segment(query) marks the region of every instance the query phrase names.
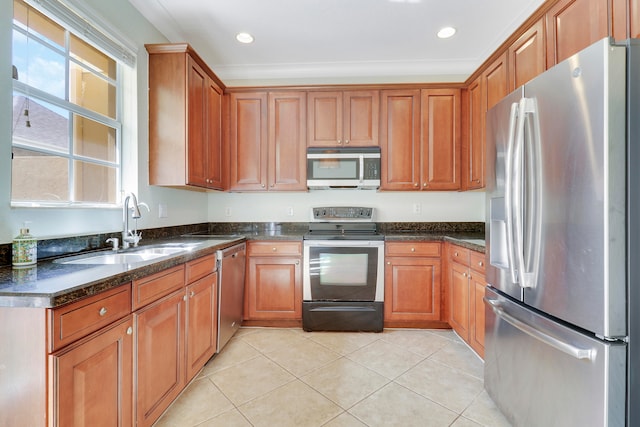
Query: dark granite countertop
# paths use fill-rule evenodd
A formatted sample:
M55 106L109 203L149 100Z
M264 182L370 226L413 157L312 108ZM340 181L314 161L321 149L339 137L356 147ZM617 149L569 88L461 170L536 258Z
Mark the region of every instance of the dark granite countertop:
M166 240L149 241L147 247L169 242L195 245L182 252L134 264L101 265L60 263L55 260L42 261L29 268L20 268L4 267L0 268L0 307L38 307L42 308L55 307L122 285L131 281L215 252L215 251L246 240L243 236L218 238L217 237L183 237ZM97 251L90 254L108 254L112 251Z
M93 295L160 271L215 252L215 251L245 240L302 240L307 230L303 227L258 227L240 230L231 228L190 230L190 234L169 238L157 237L144 242L143 247L167 243L198 244L190 250L135 264L102 265L64 264L52 259L40 261L34 267L17 269L9 266L0 268L0 307L29 307L44 308L57 307L87 296ZM448 241L476 251L485 252L484 235L477 230L447 225L443 230L439 225L404 229L387 223L381 229L386 241ZM103 254L111 251L99 250L90 253Z

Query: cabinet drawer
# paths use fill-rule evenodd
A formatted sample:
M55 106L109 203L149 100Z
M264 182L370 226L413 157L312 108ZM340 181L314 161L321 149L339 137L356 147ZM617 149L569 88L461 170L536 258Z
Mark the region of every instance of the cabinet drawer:
M440 257L441 251L441 244L438 242L385 242L385 254L388 256L409 256L432 257Z
M480 273L485 274L485 255L486 254L474 251L470 251L470 268Z
M262 242L249 242L247 251L249 256L254 256L258 255L265 256L282 256L301 255L301 242L297 241L264 241Z
M49 323L50 336L49 351L53 352L131 313L131 285L127 284L66 306L49 310Z
M448 251L448 258L466 266L470 265L469 264L470 254L471 250L455 245L450 245Z
M185 267L186 269L185 274L186 280L186 284L191 283L215 271L216 269L216 262L215 253L186 263Z
M160 272L144 278L133 281L133 311L152 302L185 286L185 271L184 264L176 267L169 269Z

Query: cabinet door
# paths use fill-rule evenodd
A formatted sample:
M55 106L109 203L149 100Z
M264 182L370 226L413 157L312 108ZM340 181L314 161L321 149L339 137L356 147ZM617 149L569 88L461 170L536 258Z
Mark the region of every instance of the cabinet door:
M551 67L608 35L608 1L598 0L559 0L546 14L547 68Z
M509 93L545 71L546 65L544 30L543 20L541 19L534 24L523 34L518 39L508 50L510 70L510 80Z
M629 25L630 31L629 38L640 38L640 0L629 0L628 12L629 16Z
M187 84L188 88L187 99L187 148L187 184L202 187L207 187L207 134L208 128L207 122L208 77L203 69L188 56L188 71Z
M385 290L384 319L391 321L411 321L440 320L440 302L441 298L440 285L440 260L431 258L409 257L404 258L390 257L386 259L385 274Z
M343 105L342 92L310 92L307 94L308 104L308 122L307 129L308 133L307 142L307 146L320 147L328 146L333 147L343 143Z
M218 86L210 79L207 80L207 102L208 112L206 122L208 124L207 135L207 187L220 190L224 189L224 159L222 139L222 114L221 110L222 102L222 92Z
M107 327L88 338L70 346L61 351L50 356L53 379L52 383L58 385L53 389L54 419L53 425L64 426L130 426L134 423L132 407L133 351L132 318L129 316L114 325Z
M350 146L375 146L379 145L378 135L379 131L379 108L380 96L379 91L349 91L343 93L344 105L343 138L344 144Z
M134 314L136 322L136 365L137 369L136 384L136 418L138 426L151 426L178 395L185 385L184 362L185 306L184 300L185 294L182 289L140 310Z
M290 190L302 191L306 190L306 146L304 142L306 134L306 94L302 92L288 92L286 93L269 93L268 100L269 107L268 166L268 176L269 190L275 190L279 191Z
M485 320L485 314L483 298L484 298L486 284L484 276L480 273L472 270L470 274L470 283L469 288L470 294L469 298L470 312L469 342L472 348L483 358L484 356Z
M381 156L381 190L419 190L420 172L420 90L382 90L381 95L381 115L380 134Z
M449 265L450 306L450 323L452 327L465 341L469 341L469 290L468 267L451 261Z
M188 383L213 355L216 349L217 329L217 274L211 274L187 286L186 327L186 380Z
M230 179L229 186L231 191L245 191L266 190L267 182L267 96L266 92L258 92L254 93L231 93L229 100L229 119Z
M465 135L463 139L464 144L462 155L462 184L464 189L476 189L484 187L485 151L485 131L484 90L483 77L479 76L467 89L465 99L465 107L467 111L464 127L464 131Z
M492 108L497 103L505 97L509 93L508 84L509 81L508 56L506 51L492 63L483 74L485 89L486 102L482 106L485 112Z
M300 257L249 257L247 288L248 302L247 306L249 311L247 318L254 320L290 319L301 319L302 301L301 274Z
M456 89L431 89L421 91L421 186L422 190L456 190L460 188L460 91Z

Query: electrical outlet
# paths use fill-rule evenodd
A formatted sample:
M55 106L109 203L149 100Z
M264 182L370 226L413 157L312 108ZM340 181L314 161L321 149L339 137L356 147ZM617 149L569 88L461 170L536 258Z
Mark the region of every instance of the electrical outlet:
M292 207L288 207L287 210L287 215L290 216L294 216L294 208Z
M417 215L421 214L421 204L419 203L414 203L413 206L413 213Z
M225 210L225 216L229 217L233 214L232 213L231 207L226 207Z
M158 217L161 218L168 218L168 209L166 204L164 203L160 203L158 206Z

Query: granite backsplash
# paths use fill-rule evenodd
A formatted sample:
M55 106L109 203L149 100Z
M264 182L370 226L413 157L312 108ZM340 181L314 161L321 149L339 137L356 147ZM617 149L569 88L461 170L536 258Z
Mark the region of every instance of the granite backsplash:
M240 223L205 223L148 229L142 230L143 241L175 237L187 234L234 234L257 235L302 234L307 233L309 223L266 222L260 223L242 222ZM106 241L110 237L122 237L120 232L38 240L38 260L62 256L69 254L110 248ZM390 222L377 224L381 233L392 233L396 234L405 233L449 233L462 234L484 238L484 222ZM11 265L11 243L0 244L0 266L6 266Z

